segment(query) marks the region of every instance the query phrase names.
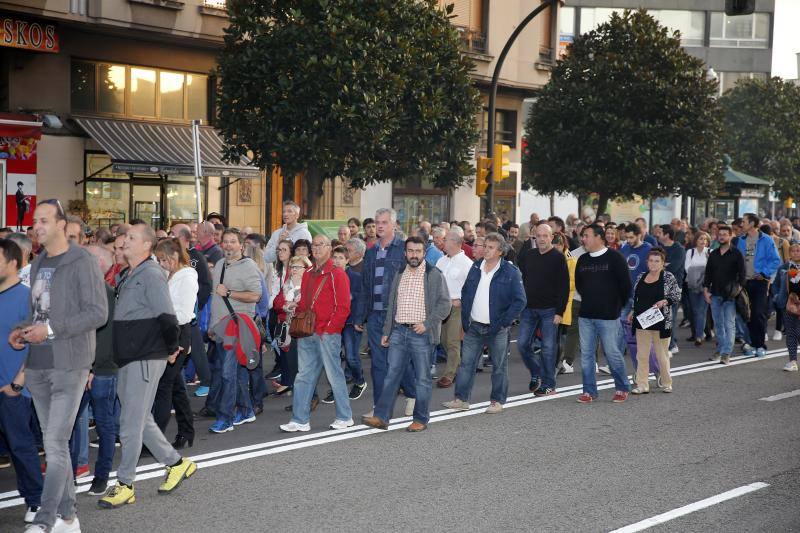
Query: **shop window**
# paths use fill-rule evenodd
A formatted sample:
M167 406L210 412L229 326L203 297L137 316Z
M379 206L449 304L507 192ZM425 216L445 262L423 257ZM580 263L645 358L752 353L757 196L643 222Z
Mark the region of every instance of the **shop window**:
M729 17L722 12L711 12L710 41L710 47L769 48L770 15L766 13L754 13L750 15L735 16Z
M149 69L131 68L131 114L135 116L156 117L155 105L156 83L156 71Z
M394 182L393 193L393 207L398 214L398 222L403 230L407 234L422 220L438 222L449 220L450 213L449 206L449 191L434 188L433 183L428 178L413 177Z
M95 65L91 63L76 61L71 64L71 105L73 110L92 111L95 109L96 88L95 69Z
M720 94L722 94L733 88L739 80L746 79L752 79L767 80L767 74L763 72L721 72L718 74L719 78L719 88Z
M101 113L124 114L125 110L125 95L126 81L125 68L117 65L108 65L102 64L98 66L98 109Z
M208 86L208 79L204 76L199 76L192 74L187 74L186 79L187 107L188 116L186 118L190 120L197 119L201 119L205 124L207 121Z
M108 227L117 223L124 223L129 220L130 186L129 182L101 181L90 181L85 184L86 200L90 215L89 224L94 227Z
M166 196L167 196L168 218L171 225L181 222L189 222L197 220L196 197L194 184L168 184Z
M161 116L165 118L180 119L184 119L184 74L180 73L162 71L160 74L160 80L159 87Z

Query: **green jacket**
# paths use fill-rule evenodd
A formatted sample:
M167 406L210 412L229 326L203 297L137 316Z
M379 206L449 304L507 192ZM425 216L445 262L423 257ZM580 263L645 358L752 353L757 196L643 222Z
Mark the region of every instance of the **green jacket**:
M95 375L116 375L118 368L113 359L113 344L112 321L115 305L115 296L114 289L107 284L105 285L108 307L109 320L95 332L96 338L96 345L94 366L92 370Z

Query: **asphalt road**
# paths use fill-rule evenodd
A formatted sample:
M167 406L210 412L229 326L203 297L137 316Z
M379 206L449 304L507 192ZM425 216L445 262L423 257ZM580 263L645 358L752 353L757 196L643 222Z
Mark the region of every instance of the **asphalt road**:
M578 405L580 374L559 376L559 396L535 400L527 392L527 372L512 347L509 402L501 415L485 415L479 403L488 400L489 373L477 375L472 411L452 414L440 405L452 397L452 390L434 389L432 408L435 412L428 431L414 435L401 430L409 419L397 420L388 433L359 426L339 433L326 428L333 419L333 406L321 405L312 416L312 433L287 435L277 428L290 417L283 410L289 399L269 399L259 420L223 435L207 434L208 420L197 420L198 437L189 453L202 468L171 496L156 495L161 470L149 459L141 459L136 504L113 511L96 509L96 496L78 495L79 513L84 532L175 531L338 531L356 529L371 531L611 531L752 483L763 482L769 486L652 527L652 531L800 531L800 455L800 395L770 402L759 399L800 389L800 374L780 371L787 358L778 352L765 359L738 359L729 367L706 362L711 349L682 345L672 361L675 392L670 395L656 392L613 405L609 389L601 390L600 400L590 405ZM21 531L23 507L15 503L13 470L4 469L0 479L0 531ZM370 389L352 408L357 416L370 409ZM87 490L91 478L82 478L78 490ZM783 343L770 342L772 350L784 349ZM396 416L402 417L402 401L397 401Z

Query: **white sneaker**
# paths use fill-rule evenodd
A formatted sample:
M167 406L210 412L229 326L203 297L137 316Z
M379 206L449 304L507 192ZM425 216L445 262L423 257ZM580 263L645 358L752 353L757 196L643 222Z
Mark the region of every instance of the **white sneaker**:
M306 432L310 431L310 424L306 423L307 424L299 424L292 421L287 424L280 425L281 431L288 432Z
M80 523L76 515L70 524L66 522L60 517L57 517L54 525L51 529L51 533L81 533Z
M675 355L673 354L679 353L679 351L680 351L678 346L675 346L675 347L670 350L669 350L671 354Z
M25 513L24 518L24 522L27 524L31 524L35 518L36 514L38 511L39 507L35 506L28 506Z
M773 335L773 341L779 341L783 339L782 331L776 330Z
M565 361L562 361L562 365L563 373L565 374L569 374L574 373L574 367L569 364Z
M30 524L25 527L24 533L46 533L47 530L45 526L40 524Z
M412 416L414 411L415 405L415 399L413 398L407 398L406 400L404 412L405 416Z
M604 366L602 366L598 367L599 372L606 375L611 375L611 373L610 369L608 365Z
M354 425L354 421L353 422L352 418L345 420L339 420L337 419L332 423L328 426L332 429L345 429Z
M797 372L798 370L798 365L796 361L789 361L783 368L784 371L791 372Z

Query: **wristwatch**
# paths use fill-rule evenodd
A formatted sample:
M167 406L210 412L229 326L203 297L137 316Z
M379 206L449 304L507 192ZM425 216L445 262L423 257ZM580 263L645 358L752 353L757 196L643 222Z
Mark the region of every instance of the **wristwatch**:
M24 387L25 386L12 382L10 385L13 392L18 393L22 392Z

